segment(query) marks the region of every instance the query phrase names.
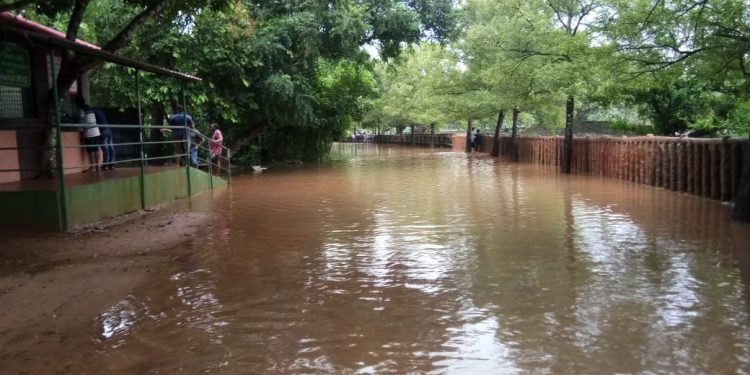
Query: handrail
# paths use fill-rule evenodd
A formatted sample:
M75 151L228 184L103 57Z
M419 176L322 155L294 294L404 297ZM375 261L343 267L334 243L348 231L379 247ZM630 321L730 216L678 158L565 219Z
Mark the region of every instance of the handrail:
M158 125L105 124L96 126L101 128L106 127L112 129L131 129L135 130L152 129L167 129L172 130L185 129L186 139L166 139L159 141L150 140L130 141L107 144L101 143L93 144L63 145L61 141L58 146L60 150L69 149L86 149L90 147L97 147L102 149L107 146L118 147L142 147L151 145L184 143L186 147L184 152L161 156L148 156L144 154L134 158L114 160L109 163L103 161L102 165L123 165L131 163L145 163L152 161L174 159L185 159L187 165L191 165L190 160L190 141L187 137L191 129L185 126ZM212 165L210 158L210 147L213 141L205 135L198 132L202 144L198 148L199 154L197 158L200 163L195 167L206 166L215 168L214 173L219 175L226 173L231 182L231 150L223 144L219 145L222 151L219 157L220 163ZM44 146L32 146L25 145L13 147L0 147L0 151L41 150ZM77 123L60 123L59 128L64 129L71 129L82 130L93 125ZM40 172L46 169L34 167L35 168L0 169L0 173L27 172ZM59 166L60 170L88 169L98 166L98 164L84 163L73 166ZM68 131L60 134L68 134L73 132ZM201 152L206 157L201 157Z

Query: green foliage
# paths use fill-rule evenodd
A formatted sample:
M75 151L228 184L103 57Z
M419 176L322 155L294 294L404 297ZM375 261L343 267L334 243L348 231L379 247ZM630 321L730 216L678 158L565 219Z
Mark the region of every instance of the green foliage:
M642 135L653 134L654 130L654 127L649 125L637 124L629 122L623 119L611 121L611 126L612 130L620 132L631 135Z
M451 0L339 0L325 3L306 0L213 1L208 3L194 0L174 2L156 18L142 27L121 54L202 77L203 83L187 85L188 107L200 126L216 121L223 125L228 139L238 142L252 138L251 153L265 148L272 159L315 160L323 155L330 141L346 134L354 126L380 129L465 124L467 119L492 121L500 110L520 109L523 124L554 134L565 122L565 99L571 94L580 105L579 118L586 117L594 102L603 108L624 107L630 123L637 123L634 112L651 121L659 134L669 134L691 129L714 133L746 133L750 78L746 67L750 4L734 0L708 2L597 0L470 0L458 3ZM153 0L91 0L81 26L81 36L101 44L106 43ZM137 99L132 70L106 66L92 75L96 103L132 107ZM139 87L144 108L164 107L168 110L180 99L179 83L144 74ZM27 11L64 30L74 1L39 1ZM373 63L361 47L377 47L382 60Z
M258 152L262 147L272 159L316 160L324 154L332 140L342 135L372 107L377 88L369 58L361 47L366 44L376 46L384 59L396 58L404 45L416 43L425 38L442 41L455 33L455 14L452 0L381 0L318 2L303 0L279 2L274 0L246 1L215 0L208 3L193 0L173 2L152 21L142 26L121 51L123 55L202 77L202 83L186 85L187 109L204 131L210 122L220 122L229 141L239 145L251 140L250 146L243 147L244 152ZM135 107L138 96L146 114L163 115L182 99L179 82L141 73L140 90L136 90L134 70L107 65L92 74L92 96L96 105ZM100 44L106 43L146 7L165 1L125 0L91 0L81 26L80 36ZM31 13L47 15L46 23L57 22L56 27L64 30L73 5L72 1L38 2ZM159 123L159 118L146 120Z
M247 167L259 165L263 162L262 161L260 155L262 150L261 146L257 144L248 144L243 146L239 149L235 150L232 159L232 164Z
M725 127L735 135L740 136L748 136L750 133L750 99L737 103L737 104L729 114L725 123Z
M633 96L626 99L637 105L642 104L661 132L666 134L691 128L707 133L742 132L743 127L736 127L731 117L743 111L738 107L747 100L750 86L750 75L746 74L747 54L747 40L750 35L750 27L747 16L750 6L746 1L721 0L709 2L666 1L657 6L649 2L612 1L608 20L599 27L615 48L620 64L631 78L627 84L620 86L620 93Z

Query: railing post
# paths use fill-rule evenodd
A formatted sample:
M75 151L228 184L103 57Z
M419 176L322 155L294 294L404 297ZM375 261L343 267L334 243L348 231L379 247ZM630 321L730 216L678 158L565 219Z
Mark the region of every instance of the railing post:
M213 182L212 164L211 157L211 147L210 140L209 138L208 147L208 156L207 161L208 169L207 169L209 177L209 182L210 188L212 191L214 187Z
M139 178L140 188L141 205L142 209L146 208L145 179L145 153L144 142L145 136L143 127L141 103L139 80L139 76L140 74L138 68L135 71L135 79L137 99L138 120L139 132L140 154L140 174Z
M185 153L186 151L185 160L186 161L187 193L188 197L192 196L192 190L190 178L190 144L188 132L190 130L187 126L187 111L185 91L185 83L181 79L181 90L183 113L183 124L185 140Z
M185 127L185 133L186 137L185 141L185 149L186 153L185 157L186 161L186 166L187 186L187 190L188 196L192 196L192 189L190 177L191 175L190 167L191 169L190 158L190 142L188 134L189 128Z
M211 174L211 144L209 141L208 148L208 187L212 190L214 190L214 177L212 172Z
M228 184L231 184L231 149L227 148L227 161L228 179Z
M55 118L56 138L55 142L57 163L57 169L60 180L60 205L62 224L62 230L69 230L68 204L63 154L62 143L61 119L57 89L57 79L55 71L56 69L54 58L54 51L50 53L51 78L53 85L53 94Z

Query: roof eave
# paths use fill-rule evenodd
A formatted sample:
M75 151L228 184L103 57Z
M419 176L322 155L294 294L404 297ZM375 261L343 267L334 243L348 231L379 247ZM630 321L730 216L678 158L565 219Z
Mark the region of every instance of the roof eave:
M150 64L118 55L101 49L92 48L86 45L69 41L68 40L39 33L20 29L0 24L0 29L3 34L9 34L22 39L35 43L56 47L61 49L73 51L79 54L88 56L108 62L114 63L157 74L176 78L189 81L202 81L201 78Z

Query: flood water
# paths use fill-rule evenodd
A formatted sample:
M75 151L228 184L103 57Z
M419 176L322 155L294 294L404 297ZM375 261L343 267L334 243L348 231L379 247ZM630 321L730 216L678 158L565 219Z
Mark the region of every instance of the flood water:
M436 374L566 373L571 374L654 373L750 373L750 311L748 285L750 278L750 226L730 222L730 208L717 202L625 182L582 176L561 176L553 169L526 164L516 165L481 155L388 147L340 145L334 147L334 163L301 168L272 168L260 174L235 177L231 189L215 196L210 210L213 220L207 235L190 243L190 255L160 269L152 281L96 317L92 337L110 372L158 373L339 374L425 373Z

